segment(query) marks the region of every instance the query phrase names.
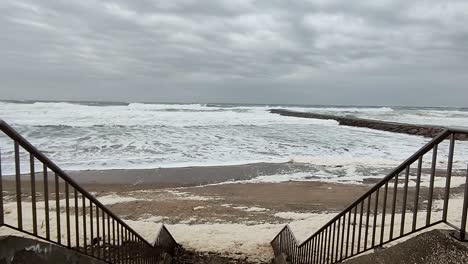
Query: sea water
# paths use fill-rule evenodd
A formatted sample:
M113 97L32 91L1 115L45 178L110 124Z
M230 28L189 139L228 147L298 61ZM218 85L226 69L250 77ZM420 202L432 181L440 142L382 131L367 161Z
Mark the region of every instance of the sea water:
M458 108L371 107L264 105L216 104L175 104L133 103L0 101L0 116L34 145L62 168L68 170L95 170L225 165L230 165L263 162L273 163L288 162L306 163L317 167L313 175L330 179L355 179L363 176L363 170L391 168L399 164L430 140L424 137L338 125L337 121L288 117L270 113L268 109L277 108L410 123L449 126L468 126L468 109ZM1 151L5 161L12 160L14 150L3 143ZM293 174L281 175L282 179L297 179L308 176L307 172L297 172ZM4 173L13 172L12 162L2 168ZM7 141L5 137L0 137L0 143ZM463 142L460 147L468 149Z

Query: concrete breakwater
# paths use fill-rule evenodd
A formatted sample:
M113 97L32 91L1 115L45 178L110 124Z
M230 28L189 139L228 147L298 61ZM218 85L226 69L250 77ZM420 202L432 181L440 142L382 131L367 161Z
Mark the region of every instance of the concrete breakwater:
M338 116L326 114L321 114L309 112L300 112L283 109L270 109L271 113L279 114L283 116L290 116L295 117L319 119L332 120L336 120L340 125L357 127L361 127L385 131L428 137L432 138L444 130L444 127L438 126L421 125L401 123L369 119L346 116ZM468 140L467 135L458 134L456 139L463 140Z

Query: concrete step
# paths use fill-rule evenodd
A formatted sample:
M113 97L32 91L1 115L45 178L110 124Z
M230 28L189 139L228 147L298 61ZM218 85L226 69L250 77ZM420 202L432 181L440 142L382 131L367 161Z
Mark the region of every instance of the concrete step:
M105 262L57 245L35 239L13 236L7 236L3 237L0 237L0 263L3 264L29 264L33 263L35 264L58 263L83 264L105 264Z
M432 230L407 240L396 245L373 253L354 258L344 262L347 264L468 264L468 242L461 242L453 238L449 233L454 231L442 230Z

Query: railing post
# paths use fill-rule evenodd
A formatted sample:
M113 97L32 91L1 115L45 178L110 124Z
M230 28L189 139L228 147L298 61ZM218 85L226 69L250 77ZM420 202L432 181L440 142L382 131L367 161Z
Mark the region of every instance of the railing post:
M463 203L461 220L460 231L458 232L452 233L453 236L459 240L464 241L468 241L468 237L466 233L467 216L468 210L468 166L467 164L467 169L465 179L464 198Z

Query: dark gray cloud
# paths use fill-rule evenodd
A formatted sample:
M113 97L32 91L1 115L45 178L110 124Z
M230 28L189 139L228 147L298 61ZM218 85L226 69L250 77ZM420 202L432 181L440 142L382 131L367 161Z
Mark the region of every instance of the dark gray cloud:
M145 101L220 102L397 105L468 105L468 4L467 0L453 1L407 1L385 0L353 1L319 0L286 1L278 0L230 0L208 1L180 0L101 1L97 0L69 1L23 1L1 1L0 6L0 51L1 97L5 99L104 100Z

